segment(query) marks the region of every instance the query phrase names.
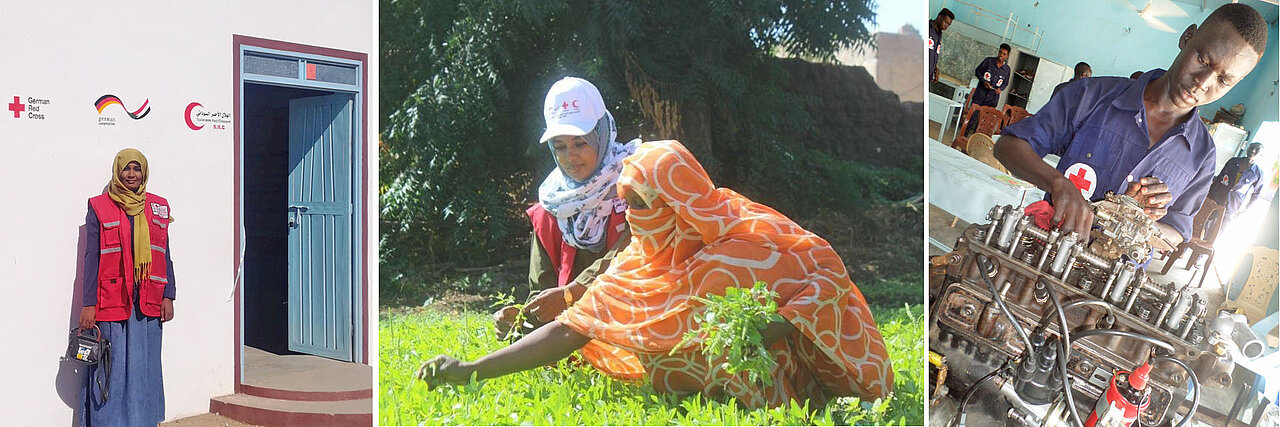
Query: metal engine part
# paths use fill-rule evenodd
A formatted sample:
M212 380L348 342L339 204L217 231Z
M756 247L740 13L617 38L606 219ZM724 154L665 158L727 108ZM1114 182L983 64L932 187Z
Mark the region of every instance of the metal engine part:
M1117 258L1123 255L1139 264L1145 263L1150 257L1150 239L1160 235L1159 229L1155 226L1155 221L1149 218L1135 199L1126 195L1108 194L1105 199L1094 203L1095 216L1094 223L1100 228L1093 231L1093 242L1090 246L1091 250L1101 256L1108 258Z
M1206 329L1210 346L1220 345L1226 347L1226 352L1234 357L1240 357L1251 359L1258 357L1265 347L1261 340L1252 332L1243 313L1223 313L1206 323Z
M954 251L934 260L930 273L930 349L946 357L950 366L948 381L952 390L965 390L979 377L1001 366L1013 366L1009 382L1018 399L1006 398L1008 409L991 419L1050 422L1044 408L1051 403L1059 408L1057 423L1065 416L1061 377L1052 362L1064 356L1077 411L1086 416L1115 371L1131 369L1153 353L1154 344L1124 336L1105 335L1075 339L1075 335L1093 329L1109 329L1150 337L1171 347L1173 352L1160 348L1159 353L1186 361L1208 387L1230 386L1233 359L1204 341L1207 336L1216 343L1233 336L1229 332L1216 335L1204 328L1207 301L1190 288L1191 283L1156 283L1144 270L1153 253L1149 242L1161 233L1132 197L1111 194L1094 204L1095 226L1089 237L1040 228L1020 207L996 206L988 213L989 224L971 224L957 240ZM1187 376L1180 366L1165 362L1150 372L1150 407L1140 416L1141 425L1157 425L1187 410ZM990 261L988 277L1020 328L1032 337L1029 349L992 294L977 265L979 257ZM1070 333L1067 355L1058 353L1056 343L1063 339L1049 290L1059 297Z

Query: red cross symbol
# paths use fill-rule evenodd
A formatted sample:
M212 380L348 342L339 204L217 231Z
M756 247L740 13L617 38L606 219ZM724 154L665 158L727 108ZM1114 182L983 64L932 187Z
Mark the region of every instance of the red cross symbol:
M1083 191L1090 191L1092 184L1091 182L1087 180L1087 174L1084 168L1076 169L1076 172L1067 176L1068 179L1079 189Z
M25 105L22 104L19 96L13 96L13 102L8 104L8 109L13 112L13 118L20 118L20 113L25 111Z
M562 102L562 109L567 109L569 107L569 103L568 102L564 102L563 104Z

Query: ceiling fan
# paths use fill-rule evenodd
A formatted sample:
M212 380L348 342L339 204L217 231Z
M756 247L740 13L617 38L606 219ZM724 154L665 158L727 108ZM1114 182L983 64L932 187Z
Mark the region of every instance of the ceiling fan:
M1122 0L1126 7L1136 12L1145 22L1148 27L1158 30L1171 33L1176 33L1177 31L1159 19L1168 17L1179 18L1183 18L1189 15L1170 0L1149 0L1140 8L1129 2L1129 0Z

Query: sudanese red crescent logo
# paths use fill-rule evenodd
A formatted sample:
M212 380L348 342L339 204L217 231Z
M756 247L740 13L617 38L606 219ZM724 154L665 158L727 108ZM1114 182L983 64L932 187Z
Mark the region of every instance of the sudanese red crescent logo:
M201 103L196 102L192 102L185 108L184 118L187 126L192 130L201 130L204 126L203 124L197 125L193 120L192 114L194 109L198 107L202 107Z

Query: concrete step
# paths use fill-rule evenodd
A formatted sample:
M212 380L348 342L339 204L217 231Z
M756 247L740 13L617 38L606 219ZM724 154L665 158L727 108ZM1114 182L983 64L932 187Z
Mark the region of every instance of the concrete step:
M252 347L244 346L244 381L240 391L246 394L275 399L311 401L330 401L368 399L372 398L373 378L371 366L334 360L310 355L278 355Z
M239 422L265 426L279 427L298 426L312 427L317 425L330 426L373 426L373 407L372 398L328 401L307 401L276 399L240 393L213 398L210 402L210 413L217 414Z

